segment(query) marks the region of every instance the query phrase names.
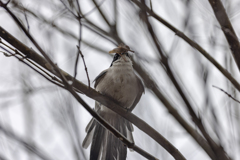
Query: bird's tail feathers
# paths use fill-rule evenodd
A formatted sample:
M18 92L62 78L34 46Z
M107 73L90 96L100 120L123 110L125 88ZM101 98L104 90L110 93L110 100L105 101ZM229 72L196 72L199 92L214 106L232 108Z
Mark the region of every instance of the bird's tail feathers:
M84 140L82 144L84 148L86 148L92 143L91 147L90 156L90 160L125 160L127 155L127 148L122 142L95 120L93 118L89 123L86 128L87 135ZM133 135L132 137L133 128L132 124L123 118L118 115L116 115L113 117L108 115L107 118L105 115L103 118L127 138L131 141L133 142Z

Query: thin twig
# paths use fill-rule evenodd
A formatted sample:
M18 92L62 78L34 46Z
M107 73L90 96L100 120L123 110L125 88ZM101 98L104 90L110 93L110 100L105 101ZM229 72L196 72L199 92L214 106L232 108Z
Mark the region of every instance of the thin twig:
M37 63L28 59L27 56L25 57L18 51L16 49L12 50L16 53L12 53L3 47L1 45L0 48L1 48L7 52L0 51L1 52L7 57L11 57L13 56L26 65L32 69L36 72L41 75L46 79L52 83L60 87L61 88L65 89L64 85L62 83L62 81L61 81L55 76L50 75L49 73L37 65ZM82 94L83 93L76 88L74 88L75 91ZM19 55L23 58L20 58L16 55ZM28 61L30 63L25 62L24 60ZM8 52L9 54L5 53ZM35 66L36 68L32 67ZM38 68L39 70L35 69Z
M90 80L87 68L85 61L84 56L81 51L79 47L77 46L80 56L81 55L83 63L84 63L85 70L87 77L88 81L88 85L90 88Z
M100 8L96 1L97 0L92 0L94 4L98 10L104 20L111 29L111 25L106 16Z
M218 87L213 85L212 87L216 88L223 92L229 97L238 103L240 103L240 101L233 97L233 96L222 89Z
M151 11L153 11L152 6L152 0L150 0L150 7Z
M25 11L22 12L24 12L24 16L27 24L27 29L29 33L30 29L30 28L27 16Z
M78 11L78 15L79 27L79 41L78 42L79 50L81 50L81 46L82 34L82 27L81 18L82 20L80 5L78 0L76 0L77 4Z
M56 80L56 78L51 77L50 79L49 76L48 78L49 74L45 75L47 73L45 72L43 73L34 68L31 64L29 64L23 60L26 58L20 58L17 56L15 55L19 55L19 53L16 49L15 52L17 53L12 53L3 47L1 45L0 48L1 48L10 54L8 55L7 53L3 52L3 54L7 57L11 57L13 56L26 65L32 69L36 72L41 75L49 81L54 84L62 88L64 88L63 84L60 83L62 82L58 83L53 80ZM57 81L59 82L59 80Z
M106 0L101 0L103 1L99 2L99 4L92 9L83 15L81 16L84 18L89 15L97 9L97 6L100 7L105 1Z
M119 42L117 43L109 38L110 37L112 36L107 32L97 26L91 22L89 21L87 21L87 24L84 24L83 22L83 26L92 31L103 38L107 40L113 44L117 46ZM93 27L97 30L95 30L92 28ZM88 26L89 25L91 26Z
M28 60L28 55L26 56L23 55L15 49L11 47L5 43L1 41L1 38L0 40L0 44L2 44L10 49L15 52L15 55L19 55L23 58L20 59L25 59L34 66L40 70L49 77L51 77L51 79L57 81L59 83L63 83L55 76L53 76L47 72L47 71L42 68L36 63L33 61L29 59ZM13 56L11 53L10 56ZM9 55L4 55L7 56ZM80 91L79 93L81 93Z
M70 10L64 2L63 0L60 0L61 2L68 11L77 19L79 17L73 13L75 12L72 12L72 10Z
M75 61L74 70L74 75L73 78L72 83L73 85L76 79L77 73L78 64L79 58L79 53L80 55L79 50L77 50L77 56Z
M79 53L81 55L84 65L88 81L88 85L90 88L90 81L88 73L87 68L84 57L81 50L81 46L82 34L82 25L81 20L82 18L80 14L81 14L80 4L79 4L78 0L76 0L77 3L78 13L79 29L79 37L78 44L77 48L78 48L77 56L75 64L75 69L74 80L74 82L76 77L77 71L77 66L79 57Z
M114 26L116 29L118 18L118 9L117 11L118 3L117 5L118 1L119 0L114 0L113 4L114 2L114 15L115 21Z

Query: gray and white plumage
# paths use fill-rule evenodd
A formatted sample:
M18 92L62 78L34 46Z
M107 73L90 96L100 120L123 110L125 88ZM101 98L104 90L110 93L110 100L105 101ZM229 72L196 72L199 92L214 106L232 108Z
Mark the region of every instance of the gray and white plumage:
M115 54L113 61L110 67L102 72L96 77L94 86L98 92L118 102L120 106L132 111L136 105L139 101L144 91L144 88L142 83L138 76L135 74L132 66L132 62L128 56L128 53L124 53L120 56L119 54ZM86 148L92 143L91 147L90 156L90 160L125 160L127 155L127 147L117 138L94 119L92 119L87 126L86 129L87 134L83 142L82 147ZM119 115L98 102L95 102L95 111L110 124L114 127L132 142L134 141L132 136L133 128L132 124L123 118Z

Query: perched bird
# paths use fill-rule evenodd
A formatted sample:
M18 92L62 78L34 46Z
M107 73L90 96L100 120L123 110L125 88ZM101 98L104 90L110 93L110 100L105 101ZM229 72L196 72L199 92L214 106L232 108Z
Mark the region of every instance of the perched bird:
M132 62L127 52L129 49L129 47L121 52L112 52L116 53L110 66L110 67L102 72L96 77L94 86L98 92L116 101L122 107L131 111L135 108L136 105L139 101L144 91L144 87L139 77L135 74L132 66ZM90 160L126 160L127 154L127 148L122 142L106 129L101 125L93 118L89 123L86 128L87 134L83 142L82 147L87 148L92 142L90 153ZM134 142L132 134L133 130L132 124L123 118L119 115L98 102L95 102L95 111L110 124L127 138L131 141ZM124 45L118 46L120 47Z

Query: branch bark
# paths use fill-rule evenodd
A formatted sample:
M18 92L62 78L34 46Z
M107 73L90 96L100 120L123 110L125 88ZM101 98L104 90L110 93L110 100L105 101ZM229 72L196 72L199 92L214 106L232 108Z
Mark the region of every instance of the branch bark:
M228 17L224 7L221 1L219 0L209 0L209 2L219 23L223 32L230 47L232 54L237 65L239 70L240 70L240 44L238 38L236 34Z

